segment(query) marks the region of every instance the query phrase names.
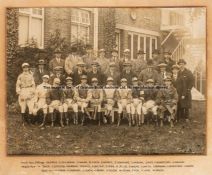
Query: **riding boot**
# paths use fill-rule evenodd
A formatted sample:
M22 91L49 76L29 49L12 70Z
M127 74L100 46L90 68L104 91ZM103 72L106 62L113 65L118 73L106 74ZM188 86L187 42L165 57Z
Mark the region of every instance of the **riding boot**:
M64 117L66 121L66 126L70 125L69 124L69 117L67 112L64 112Z
M78 112L74 112L73 122L75 126L76 125L78 124Z
M87 114L83 113L82 112L82 116L81 125L84 126L85 124L85 115Z
M42 127L46 125L45 124L47 114L44 114L42 124L38 127Z
M49 114L51 115L51 127L54 127L54 113Z
M155 126L158 126L158 119L157 115L153 115L154 120L155 122Z
M21 113L22 121L22 126L25 126L25 121L26 123L25 117L25 113Z
M131 114L126 114L128 115L129 127L133 126L132 125L132 121Z
M118 116L118 120L117 127L120 126L121 118L121 114L119 112Z
M63 114L64 113L60 112L60 123L61 127L64 127L63 122Z
M132 119L132 124L134 127L135 123L135 117L136 119L138 115L137 114L133 114L131 115Z
M163 127L163 119L160 119L160 127Z
M137 115L137 121L136 122L138 127L141 126L141 115L139 115L141 114Z
M98 124L100 127L101 123L101 112L97 112L96 116L97 115Z
M32 125L32 114L28 114L27 118L27 122L29 126Z
M174 127L173 119L171 119L170 122L170 127Z

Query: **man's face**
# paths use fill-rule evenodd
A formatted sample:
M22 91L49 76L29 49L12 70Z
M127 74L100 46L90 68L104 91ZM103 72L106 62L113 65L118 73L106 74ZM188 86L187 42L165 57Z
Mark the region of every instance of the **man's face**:
M129 52L125 52L124 55L124 57L129 58L130 53Z
M84 84L88 83L87 82L87 79L81 79L81 83Z
M55 87L59 87L60 85L60 83L56 82L52 85Z
M171 85L171 81L165 81L165 85L169 87Z
M55 56L57 58L61 58L61 53L56 53Z
M132 82L133 86L138 86L138 81L134 81Z
M101 57L105 57L105 52L100 52L99 55Z
M97 86L98 85L98 81L93 81L92 84L93 86Z
M154 86L154 83L153 82L149 82L146 84L150 87Z
M163 72L165 72L166 68L167 67L160 67L160 71Z
M57 75L62 73L61 70L55 70L55 72Z
M107 85L113 85L113 81L107 81Z
M185 64L184 63L180 63L179 66L182 71L185 67Z
M68 80L66 84L68 85L66 86L70 86L68 87L72 86L73 82L70 80Z
M99 68L95 65L94 66L93 64L92 69L95 73L98 69Z
M117 57L118 55L118 53L113 51L112 54L113 57Z
M127 86L127 82L123 81L125 82L121 82L121 86Z
M45 67L43 66L45 65L41 64L37 66L40 68L38 69L43 69Z
M173 74L177 74L179 70L175 68L172 70Z
M28 72L29 71L29 67L24 66L23 68L23 72Z
M43 82L46 83L48 83L49 78L48 80L48 78L43 78Z

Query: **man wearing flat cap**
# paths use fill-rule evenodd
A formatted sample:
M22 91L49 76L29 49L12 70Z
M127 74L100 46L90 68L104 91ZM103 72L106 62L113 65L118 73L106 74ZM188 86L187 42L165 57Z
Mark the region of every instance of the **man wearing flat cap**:
M132 85L132 78L136 76L136 75L132 69L132 64L129 62L124 62L123 65L124 66L122 74L121 73L121 78L126 78L127 80L127 82L128 86Z
M42 83L42 79L43 75L49 75L49 73L45 66L46 66L46 63L44 59L39 59L37 64L38 66L35 70L33 74L34 80L35 80L35 84L38 85Z
M53 82L55 78L59 78L60 80L60 84L61 86L65 85L65 75L63 73L63 67L61 66L58 66L54 67L53 73L50 77L49 82L52 86L53 84Z
M175 63L171 58L171 52L166 50L165 50L163 54L164 55L163 60L164 63L167 64L166 69L168 72L171 72L172 67Z
M105 75L107 76L105 77L112 77L113 79L114 86L115 85L119 85L120 83L120 73L121 72L117 71L116 67L117 69L116 65L117 66L115 62L110 62L109 64L109 68Z
M178 62L179 69L177 81L178 82L177 89L178 94L179 98L178 106L179 110L179 116L187 120L185 121L189 121L189 109L193 106L191 105L192 99L191 94L191 90L194 85L194 77L191 71L186 68L185 69L186 62L184 59L180 59Z
M33 76L29 71L29 65L28 63L24 63L23 62L22 67L23 72L18 76L16 84L16 92L18 95L18 101L21 109L22 121L22 125L24 126L26 121L29 124L31 124L31 120L33 116L32 117L34 104L35 88L35 84ZM27 115L26 110L27 106L29 110L29 115Z
M83 75L87 75L87 72L85 70L85 66L86 66L84 62L83 61L79 61L81 62L78 62L76 66L77 66L76 69L76 71L75 69L72 76L73 80L73 85L75 86L79 84L80 84L81 80L81 76Z
M138 77L140 81L140 82L145 83L147 83L145 82L149 79L153 79L155 81L153 82L158 82L158 72L156 71L154 66L152 60L148 60L147 63L147 68L141 71Z
M123 72L123 68L124 68L123 64L126 62L129 62L130 60L130 50L129 49L125 49L123 53L123 57L120 59L119 63L119 67L121 74Z
M177 92L172 83L172 78L168 76L164 79L164 83L167 89L159 90L157 95L158 103L158 116L160 121L160 125L161 127L163 126L163 122L165 118L165 116L168 120L168 123L169 121L171 127L174 127L174 121L176 118L177 108L178 96Z
M91 82L92 78L96 78L100 81L98 81L99 85L103 85L105 83L105 79L106 79L104 74L103 73L99 68L99 63L95 61L96 62L92 62L91 64L92 68L91 72L90 72L86 75L88 75L88 84L91 85L92 81Z
M168 76L171 76L171 72L168 72L167 69L167 64L164 62L160 62L158 65L159 70L158 74L159 72L158 77L158 82L159 84L163 84L164 83L164 79Z
M109 62L109 58L108 60L105 56L105 49L100 49L99 52L99 56L96 61L98 62L100 67L99 67L101 71L101 72L105 74L108 68Z
M82 57L80 57L77 53L77 48L76 46L72 46L71 49L71 54L69 54L69 55L65 60L65 71L68 76L71 76L72 73L73 75L74 69L76 69L76 66L78 62L82 61Z
M54 58L49 62L49 66L50 76L52 75L55 67L59 66L63 68L64 69L65 62L64 59L61 58L61 55L62 53L60 49L56 49L54 52L55 56L55 58Z

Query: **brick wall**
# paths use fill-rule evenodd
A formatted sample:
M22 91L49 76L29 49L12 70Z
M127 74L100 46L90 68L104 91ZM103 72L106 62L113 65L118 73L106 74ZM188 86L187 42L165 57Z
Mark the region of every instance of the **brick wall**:
M154 31L160 31L160 27L161 13L160 9L156 8L116 8L116 19L117 23L134 27L141 28ZM131 11L132 11L136 14L136 18L134 21L131 17Z

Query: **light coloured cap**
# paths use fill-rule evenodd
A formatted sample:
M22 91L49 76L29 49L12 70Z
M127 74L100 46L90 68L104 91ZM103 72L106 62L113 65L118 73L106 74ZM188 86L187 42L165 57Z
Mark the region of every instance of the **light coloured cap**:
M85 63L81 61L77 63L77 66L85 66Z
M168 65L165 63L161 63L157 66L162 67L166 67Z
M72 82L72 78L71 77L67 77L66 80L66 81L71 80Z
M61 66L58 66L54 67L54 70L62 70L64 68Z
M98 82L98 79L96 78L92 78L92 80L90 81L94 82Z
M115 65L115 62L110 62L109 65L111 67L115 67L116 63Z
M59 84L60 83L60 79L58 78L54 78L53 84Z
M137 77L133 77L132 80L133 81L138 81L138 78Z
M125 49L124 52L125 53L129 53L131 51L129 49Z
M24 67L29 67L29 64L27 63L23 63L22 65L22 69Z
M42 78L46 78L49 79L49 75L43 75Z
M105 49L100 49L99 52L105 52Z
M83 75L82 74L81 79L87 79L87 75Z
M173 64L172 69L179 69L179 66L178 65L174 65Z
M127 82L127 79L126 78L122 78L121 81L122 82Z
M145 82L150 83L154 83L154 80L153 79L149 79Z
M111 77L109 77L108 76L107 81L113 81L115 80Z

